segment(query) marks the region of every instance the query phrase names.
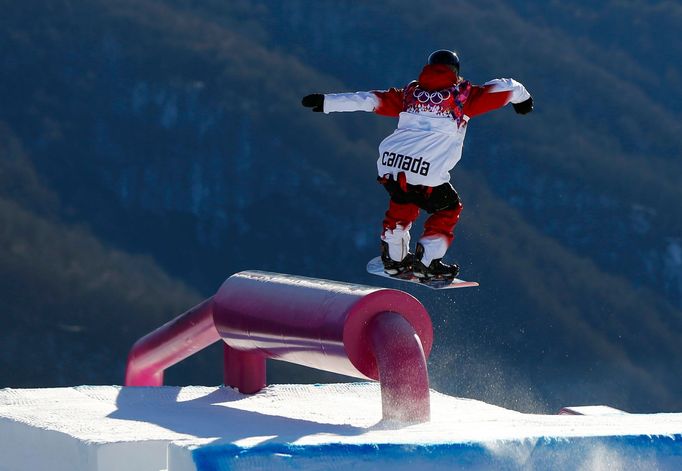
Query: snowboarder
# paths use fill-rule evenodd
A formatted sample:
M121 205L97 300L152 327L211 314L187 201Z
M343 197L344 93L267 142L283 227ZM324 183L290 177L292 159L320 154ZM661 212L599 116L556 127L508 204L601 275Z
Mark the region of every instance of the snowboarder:
M399 117L397 129L380 143L377 164L379 182L383 184L390 196L389 207L383 222L381 259L386 273L395 277L410 273L423 281L455 278L459 271L459 266L446 264L442 260L454 237L454 229L462 210L462 204L457 193L450 183L450 172L460 159L468 121L473 117L512 103L515 111L521 115L533 111L533 99L523 85L512 79L494 79L481 86L473 85L459 75L460 63L457 53L449 50L439 50L432 52L418 79L399 89L393 88L383 91L306 95L301 103L315 112L334 112L365 111L393 117ZM431 215L424 223L424 230L413 254L409 252L410 230L421 208Z

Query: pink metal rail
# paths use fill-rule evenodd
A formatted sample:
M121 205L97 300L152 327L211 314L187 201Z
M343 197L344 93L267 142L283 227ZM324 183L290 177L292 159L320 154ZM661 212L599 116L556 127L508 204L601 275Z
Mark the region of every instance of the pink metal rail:
M265 272L248 271L235 274L226 280L214 296L137 341L129 354L125 383L129 386L155 386L163 384L163 370L221 339L225 343L224 383L245 393L256 393L266 385L266 359L275 359L351 376L381 381L383 419L414 423L428 421L430 416L428 375L426 363L432 344L432 325L424 306L412 296L401 291Z

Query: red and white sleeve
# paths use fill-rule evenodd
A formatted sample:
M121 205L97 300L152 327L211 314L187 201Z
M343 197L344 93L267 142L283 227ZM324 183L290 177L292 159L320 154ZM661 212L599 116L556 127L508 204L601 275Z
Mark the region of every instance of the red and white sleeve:
M502 107L509 103L520 103L529 99L531 96L522 84L512 79L505 78L503 79L495 79L488 82L481 86L473 86L463 109L464 114L470 118Z
M347 93L325 94L324 104L323 109L324 113L337 112L346 112L359 111L374 112L381 115L390 116L397 116L402 110L402 90L394 88L384 91L357 92Z

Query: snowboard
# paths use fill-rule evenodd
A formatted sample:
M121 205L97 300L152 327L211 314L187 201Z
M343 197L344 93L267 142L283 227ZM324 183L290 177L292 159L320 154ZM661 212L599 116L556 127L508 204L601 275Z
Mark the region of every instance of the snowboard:
M420 279L410 273L408 273L396 276L390 276L384 272L383 265L381 257L377 256L368 262L367 267L367 272L371 274L399 281L417 284L423 286L433 289L448 289L480 286L477 282L464 281L456 278L449 280L434 280L422 282Z

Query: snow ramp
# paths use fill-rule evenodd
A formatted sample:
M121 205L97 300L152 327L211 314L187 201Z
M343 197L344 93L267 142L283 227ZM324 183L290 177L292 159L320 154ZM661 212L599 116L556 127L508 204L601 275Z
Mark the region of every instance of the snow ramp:
M382 421L380 384L373 382L357 383L318 385L270 385L252 396L228 387L151 387L83 386L71 388L0 390L0 471L46 470L53 471L170 471L351 469L358 471L381 469L414 470L422 469L529 470L682 470L682 414L628 414L606 408L588 408L597 415L527 415L474 400L457 398L430 391L432 420L408 426Z

